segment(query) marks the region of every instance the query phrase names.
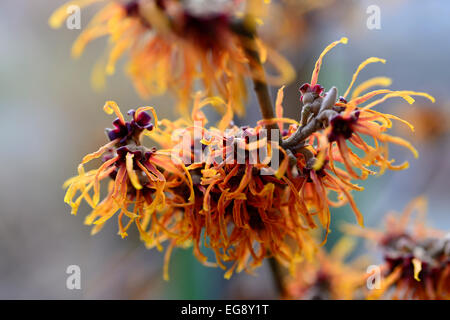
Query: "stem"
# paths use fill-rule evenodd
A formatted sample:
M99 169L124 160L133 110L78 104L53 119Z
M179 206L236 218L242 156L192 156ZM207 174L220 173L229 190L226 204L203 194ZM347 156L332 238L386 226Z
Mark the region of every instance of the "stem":
M280 297L284 297L285 295L285 290L283 280L283 272L279 264L275 259L275 258L272 257L268 259L270 267L274 281L277 291Z
M259 104L263 119L272 119L275 117L272 102L270 96L268 87L265 78L265 73L260 59L259 54L256 48L255 40L254 39L250 42L251 46L246 48L246 54L249 60L249 66L254 76L253 77L254 90L256 94ZM275 124L271 125L275 127Z
M337 115L341 110L334 106L337 96L337 89L333 86L326 94L324 98L320 97L316 97L313 103L320 100L319 109L314 113L308 108L312 106L312 103L303 106L304 110L300 119L301 124L296 131L288 138L282 141L282 147L287 148L298 148L303 146L303 143L310 135L319 130L325 125L327 126L333 117ZM308 122L311 114L315 117Z
M271 119L275 118L274 112L269 93L268 88L266 83L259 80L254 79L253 81L254 85L254 89L255 93L256 93L263 119ZM274 129L276 129L276 123L267 125L267 128Z
M246 17L246 18L238 20L233 24L233 29L236 34L240 36L241 43L249 62L249 67L251 71L254 86L254 90L256 94L263 120L266 120L275 118L273 107L269 92L268 86L266 80L265 73L259 54L258 47L256 41L256 26L251 17ZM268 138L270 141L270 133L271 129L278 129L277 125L275 123L264 126L268 129Z

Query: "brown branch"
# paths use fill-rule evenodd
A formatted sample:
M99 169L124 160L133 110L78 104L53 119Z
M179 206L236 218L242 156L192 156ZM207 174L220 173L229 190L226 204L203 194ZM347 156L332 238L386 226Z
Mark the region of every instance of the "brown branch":
M289 149L295 150L304 146L304 141L313 133L328 125L331 119L338 114L338 111L333 108L337 97L337 89L333 86L323 98L319 97L311 103L303 107L308 108L307 112L302 113L302 121L303 125L300 125L296 131L288 138L282 141L282 148ZM309 122L305 122L305 117L310 118ZM315 105L315 104L318 100L321 104ZM317 108L319 110L313 110Z
M245 17L245 18L237 20L233 23L233 30L240 38L242 46L244 49L252 76L255 94L256 94L262 116L262 118L266 120L275 118L274 110L267 83L265 73L259 54L258 47L256 41L256 24L251 17ZM264 126L268 129L268 138L270 141L271 134L270 129L278 129L277 125L275 123Z

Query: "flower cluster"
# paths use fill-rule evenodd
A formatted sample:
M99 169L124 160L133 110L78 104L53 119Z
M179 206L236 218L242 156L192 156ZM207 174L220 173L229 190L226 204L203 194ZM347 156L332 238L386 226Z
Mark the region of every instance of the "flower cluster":
M363 227L364 219L353 198L353 192L364 190L357 182L386 171L407 169L408 162L398 164L388 156L391 144L406 147L416 158L419 154L407 140L388 134L395 120L414 130L413 126L399 117L374 110L376 106L391 98L399 97L412 104L416 95L434 102L434 98L426 93L405 90L373 89L390 86L391 80L385 77L372 78L354 87L359 74L367 65L387 61L373 56L360 63L342 96L336 87L325 89L318 81L324 57L334 46L347 43L347 38L342 38L326 47L317 60L309 82L301 85L298 119L284 117L284 87L279 88L274 109L267 85L281 86L293 80L295 73L290 63L263 42L256 32L270 0L72 0L61 7L49 18L49 25L59 28L68 16L73 5L83 7L99 2L106 2L73 44L72 55L78 58L91 41L104 36L109 37L107 52L94 69L93 79L96 86L103 86L107 75L113 75L119 58L128 54L127 72L141 96L148 97L170 91L175 94L178 108L184 114L179 120L158 119L154 107L143 107L129 111L127 120L115 102L109 101L104 106L105 113L117 115L112 128L105 131L109 142L84 158L78 168L78 175L65 181L65 201L76 215L83 200L93 209L85 220L95 234L113 217L117 217L119 234L124 239L134 225L146 247L162 250L166 246L164 277L168 280L170 254L175 247L191 247L196 258L205 265L223 268L227 279L237 272L253 272L266 258L289 269L292 277L284 293L287 298L346 299L365 297L362 287L368 276L355 266L345 266L344 261L350 246L347 238L328 254L319 246L312 230L323 232L322 245L327 241L332 219L330 208L350 205L359 225ZM371 238L383 249L385 259L383 288L369 294L369 298L391 295L395 298L450 299L449 240L420 226L412 234L405 229L412 207L398 220L390 218L385 234L367 230L364 235ZM233 123L234 115L244 115L248 80L252 80L263 118L252 126L238 126ZM223 116L217 125L210 125L203 109L210 105ZM326 4L307 1L286 6L300 6L306 11ZM266 74L265 65L270 65L275 74ZM148 137L156 143L150 148L146 146ZM85 170L96 161L97 169ZM192 96L199 85L203 89Z
M93 209L84 221L88 225L93 225L92 234L98 233L105 223L118 212L118 219L119 233L124 239L127 235L127 231L134 222L148 248L156 246L161 249L161 242L167 239L170 234L169 228L171 223L162 217L159 213L164 207L166 196L181 185L186 185L192 190L192 182L188 180L185 167L174 163L170 153L154 148L149 149L141 144L144 134L157 129L157 117L152 107L139 108L128 112L131 117L131 121L126 121L115 102L106 102L104 109L107 113L115 112L118 117L113 122L115 128L105 130L110 141L95 152L84 157L78 168L78 175L66 181L64 185L67 189L65 200L72 208L72 214L76 214L83 198ZM84 167L86 163L101 157L101 164L99 168L86 172ZM103 180L108 180L107 194L104 199L100 201L101 190L100 185ZM146 111L151 111L154 117L154 124L151 123L152 118ZM123 218L128 218L128 222L124 225Z
M361 70L370 63L386 61L374 57L367 59L359 65L344 95L338 98L338 91L334 86L325 94L322 86L317 83L323 58L327 52L340 43L347 43L347 39L343 38L331 44L324 50L317 60L310 83L302 85L300 89L303 106L299 123L291 124L280 143L296 166L298 173L292 180L299 186L298 193L307 205L315 209L321 223L329 232L330 218L329 205L340 206L348 202L352 208L359 224L363 226L363 217L350 194L351 190L363 190L351 180L360 180L377 173L382 174L387 168L395 170L408 168L408 162L398 165L393 164L394 160L389 159L388 148L389 142L409 148L417 158L417 151L406 141L398 137L391 136L385 133L392 125L392 119L404 122L412 129L412 125L395 116L374 111L373 107L392 97L401 97L410 103L415 102L411 95L422 96L434 101L433 97L425 93L409 91L395 91L384 89L363 93L373 86L388 84L386 78L380 77L367 80L354 89L351 98L347 102L347 97ZM283 111L281 104L282 90L277 100L277 118L282 120ZM329 196L330 190L338 196L334 202ZM370 100L379 95L384 95L376 100ZM368 143L367 138L373 139L373 143ZM283 131L282 121L278 124Z
M268 82L275 85L291 81L294 77L293 68L284 58L266 46L253 32L258 21L258 7L265 5L263 0L248 0L243 7L243 1L238 0L220 1L210 0L206 1L198 0L132 0L126 1L108 0L103 9L97 13L73 45L72 55L76 57L80 56L89 42L103 36L109 36L109 46L104 58L99 61L93 72L94 85L103 86L105 75L114 74L116 63L125 52L129 51L129 61L127 65L127 71L140 95L144 97L164 93L168 88L178 96L178 109L186 113L190 97L197 81L201 82L209 95L219 95L231 101L234 109L239 114L243 114L245 110L244 105L247 93L245 82L246 75L259 80L264 75L249 68L256 58L247 52L256 52L261 59L271 64L279 71L279 75L267 77ZM69 14L67 9L72 5L87 6L100 0L81 1L75 0L64 5L51 16L49 23L54 28L60 27Z
M424 216L426 208L426 202L424 198L420 197L413 200L400 216L388 215L386 221L386 231L366 230L362 232L350 226L347 227L348 232L367 238L377 245L382 252L384 261L383 270L383 280L379 289L372 292L367 297L371 299L387 298L407 300L405 299L441 299L446 300L450 299L450 235L438 230L426 227L424 223ZM410 224L410 217L414 211L418 211L418 216L411 231Z
M129 111L131 120L127 122L115 103L109 101L104 107L108 113L115 112L114 129L107 129L109 143L83 159L78 176L67 181L66 200L75 214L83 198L94 209L86 219L86 224L94 224L93 233L97 232L118 211L119 233L124 238L129 227L134 223L147 247L161 248L162 241L169 241L166 258L165 276L168 277L168 262L173 248L192 246L194 254L204 265L221 267L227 270L225 277L229 278L233 272L252 271L262 263L265 258L272 257L293 272L300 259L310 261L320 249L309 232L321 224L325 231L324 243L330 229L331 215L329 208L350 204L359 224L363 226L363 217L351 195L353 190L363 190L353 182L388 169L404 169L408 164L396 165L388 156L388 144L392 143L407 147L417 156L416 151L406 140L386 134L393 120L404 121L394 116L375 111L371 108L391 97L401 97L411 103L413 94L435 100L426 93L382 89L365 93L371 86L387 84L386 78L377 78L364 82L354 90L351 99L347 97L359 73L368 63L385 61L377 58L369 58L359 66L343 96L339 97L335 86L326 92L317 82L323 58L327 52L338 44L347 42L346 37L328 46L320 56L313 71L311 82L302 86L300 90L303 107L299 121L283 117L283 87L279 90L276 102L276 118L262 120L254 127L239 127L233 124L233 102L217 97L203 97L200 92L195 96L190 119L184 118L172 122L166 119L158 120L152 107L144 107ZM202 109L209 105L223 110L223 117L217 126L209 126ZM83 165L100 156L102 163L98 169L86 172ZM163 149L149 149L142 145L146 136L152 138ZM107 196L100 202L100 183L104 180L109 180ZM210 249L216 257L215 261L209 261L204 249ZM125 216L129 219L125 226L122 221ZM371 99L383 95L376 100Z

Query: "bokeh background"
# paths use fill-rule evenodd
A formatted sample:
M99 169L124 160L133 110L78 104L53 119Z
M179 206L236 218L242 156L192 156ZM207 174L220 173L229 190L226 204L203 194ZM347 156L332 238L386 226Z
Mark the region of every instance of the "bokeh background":
M64 192L61 186L65 179L76 174L76 167L84 154L94 151L105 142L104 128L110 126L111 117L105 115L101 108L106 100L115 100L124 109L147 105L155 106L159 116L173 118L173 100L169 96L142 101L122 71L109 78L105 91L95 92L89 82L91 69L104 48L105 42L99 41L90 44L80 61L70 60L70 47L80 30L51 30L46 22L52 11L64 1L33 0L0 1L0 134L2 138L0 174L0 299L169 299L276 298L276 291L268 268L265 264L255 275L240 274L224 281L222 270L205 268L196 261L189 250L175 250L170 265L171 281L162 281L162 252L146 250L134 232L124 241L116 233L118 228L112 219L97 236L90 237L90 228L83 225L83 218L89 212L87 207L80 208L78 216L71 216L69 208L63 203ZM354 195L358 206L365 215L367 227L380 226L386 211L401 210L414 197L425 194L429 200L428 224L446 231L450 230L450 150L449 145L450 85L450 2L445 0L375 1L317 1L322 5L304 15L304 1L294 1L285 19L276 18L279 12L273 11L271 23L263 28L263 35L289 58L298 71L298 79L285 88L287 116L298 117L298 87L309 79L315 59L327 44L344 36L349 37L349 44L335 49L326 57L319 81L327 88L335 84L342 90L347 87L352 74L360 62L371 56L386 58L387 64L371 65L362 73L360 81L379 74L393 78L393 88L425 91L437 97L437 104L431 105L418 98L412 107L397 99L384 104L380 110L401 115L418 127L413 136L400 124L396 124L396 133L412 140L421 154L417 161L405 150L393 148L393 158L411 160L411 167L405 171L388 173L380 177L370 177L364 184L366 191ZM338 223L355 221L349 207L333 210L333 229L328 246L332 245L340 235ZM82 290L66 290L66 267L73 264L81 266ZM381 30L369 30L366 26L368 5L378 5L381 9ZM241 124L255 124L259 113L252 95L248 104L248 118L237 120ZM82 26L86 25L95 9L82 12ZM274 29L286 32L282 37L274 35ZM357 250L364 254L367 248L361 244ZM283 29L275 23L285 22ZM277 88L272 88L272 96L276 94Z

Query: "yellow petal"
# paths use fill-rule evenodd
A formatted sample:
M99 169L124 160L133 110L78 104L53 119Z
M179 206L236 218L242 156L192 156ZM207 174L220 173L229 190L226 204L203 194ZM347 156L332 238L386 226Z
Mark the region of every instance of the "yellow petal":
M348 38L344 37L339 40L332 43L326 47L320 55L317 61L316 60L315 68L314 68L310 84L313 86L317 84L318 77L322 63L323 57L333 48L337 45L341 43L343 44L347 44L348 40Z
M352 80L346 91L343 96L345 98L348 94L349 93L361 70L363 70L368 64L373 63L380 62L384 64L387 61L384 59L374 57L370 57L361 63L358 67L352 78Z
M113 113L115 113L122 123L125 124L125 120L116 102L112 101L107 101L104 106L103 109L106 113L110 115Z
M138 190L142 189L142 185L140 183L136 173L133 168L134 163L133 160L134 154L130 153L129 152L126 156L126 165L128 176L132 184L136 190Z
M351 99L353 100L354 98L358 97L361 93L370 88L376 86L384 86L386 87L391 85L393 81L389 78L385 77L376 77L365 81L356 87L353 91Z
M421 281L419 277L419 273L421 272L422 268L422 263L419 259L415 258L413 258L412 261L414 269L414 278L415 280L420 282Z

